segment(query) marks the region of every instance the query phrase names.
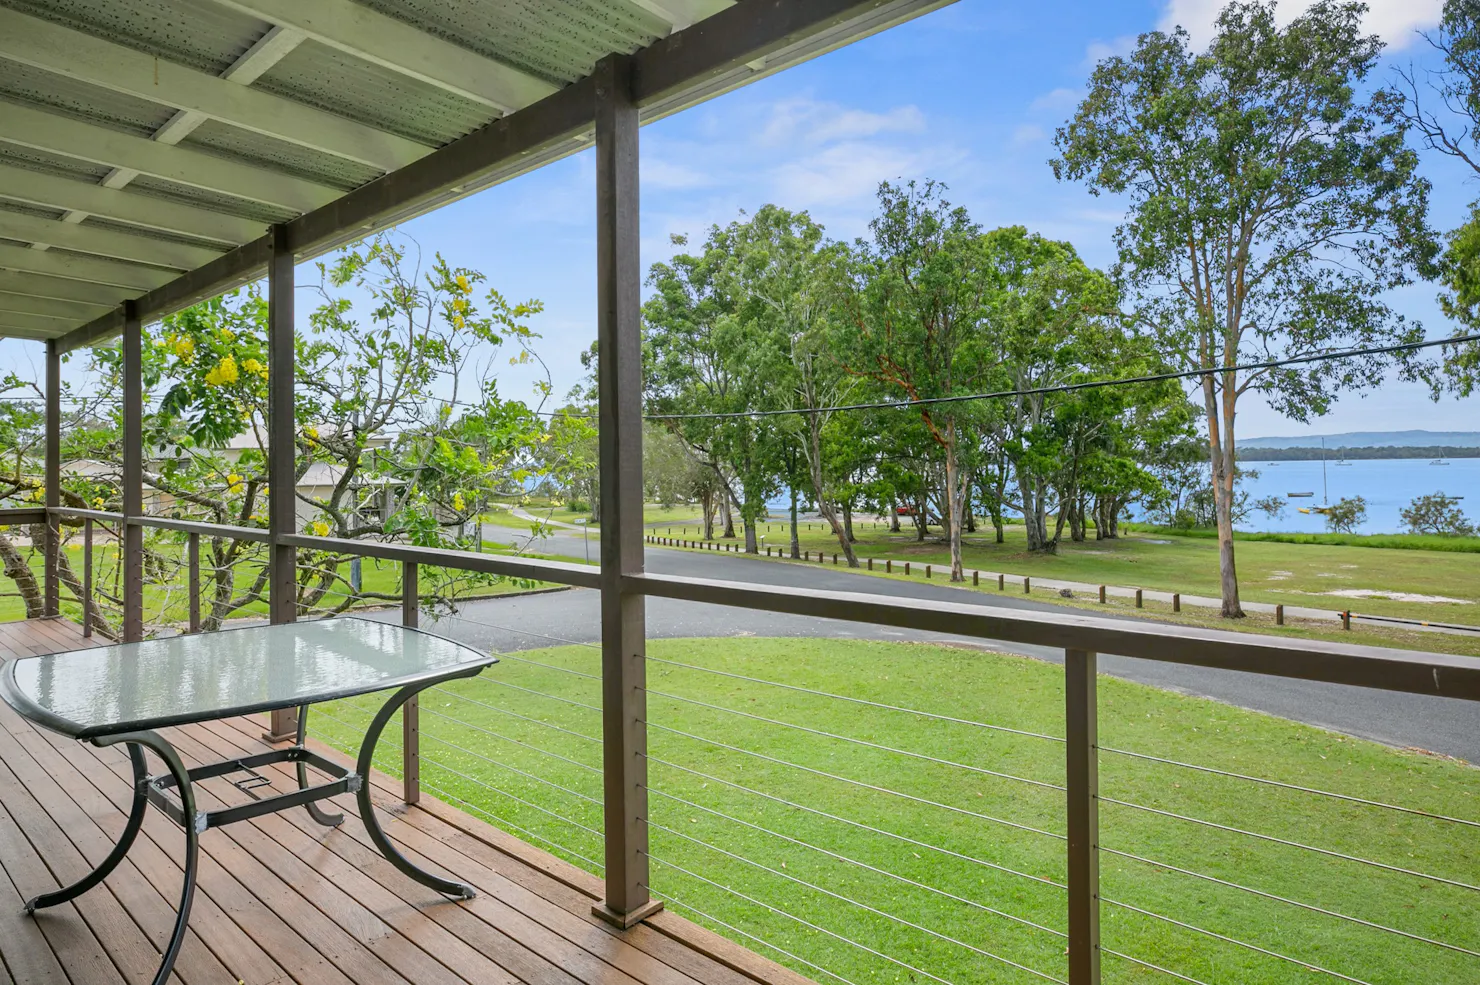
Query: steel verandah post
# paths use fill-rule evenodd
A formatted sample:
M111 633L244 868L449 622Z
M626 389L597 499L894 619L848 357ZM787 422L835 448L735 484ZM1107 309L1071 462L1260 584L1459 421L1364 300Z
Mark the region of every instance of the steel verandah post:
M402 761L403 801L409 805L415 805L420 800L419 694L413 694L402 706L402 738L403 750ZM402 562L402 625L408 628L419 628L419 565L414 562Z
M44 589L43 613L47 616L60 615L60 590L59 567L60 539L60 517L56 511L60 508L60 435L61 425L60 402L60 354L56 340L49 340L46 345L44 504L47 510L45 520Z
M124 582L123 642L137 642L143 639L144 575L143 539L145 530L134 519L143 515L142 370L142 324L135 301L125 301L124 306L124 325L122 337L123 411L122 526Z
M295 475L294 368L294 256L288 244L286 226L278 225L270 228L271 252L268 263L268 461L269 579L268 596L270 621L273 625L290 623L296 620L296 548L277 542L279 537L296 531ZM287 741L297 733L297 711L291 708L271 713L268 739L272 741Z
M1097 692L1097 654L1084 650L1066 649L1065 656L1066 767L1068 908L1068 977L1070 985L1100 985L1100 949L1098 835Z
M642 594L625 590L624 576L642 573L642 392L640 324L641 280L638 199L638 111L633 97L631 58L615 54L603 58L595 68L598 314L599 472L601 479L601 567L605 900L592 908L599 917L622 928L632 925L662 906L649 895L646 788L645 602Z

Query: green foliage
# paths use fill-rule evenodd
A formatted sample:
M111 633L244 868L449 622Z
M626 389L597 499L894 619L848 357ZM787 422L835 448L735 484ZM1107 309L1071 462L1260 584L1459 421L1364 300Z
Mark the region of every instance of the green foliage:
M1365 534L1237 531L1235 540L1300 545L1318 545L1458 553L1480 553L1480 537L1457 537L1411 534ZM1125 524L1127 531L1157 534L1171 534L1195 538L1216 539L1218 531L1208 528L1176 528L1147 523L1130 522Z
M1414 498L1409 505L1400 510L1400 517L1412 533L1448 536L1471 537L1475 535L1475 526L1466 518L1460 505L1461 497L1446 496L1442 491Z
M1352 533L1366 521L1367 505L1365 498L1360 495L1341 499L1327 508L1324 514L1329 530L1341 533Z

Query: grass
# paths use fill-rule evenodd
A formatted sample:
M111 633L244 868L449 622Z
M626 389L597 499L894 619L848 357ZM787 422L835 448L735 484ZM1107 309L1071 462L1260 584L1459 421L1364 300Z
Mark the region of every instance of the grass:
M1064 735L1062 670L1050 664L966 648L837 640L737 638L650 641L648 679L652 884L674 909L819 981L880 985L928 978L775 912L781 910L954 984L1032 982L1033 976L971 949L978 948L1061 979L1064 972L1064 881L1063 746L1056 740L969 725L976 721L1051 737ZM1327 982L1326 975L1126 909L1128 904L1376 985L1467 985L1480 979L1480 959L1179 873L1172 866L1410 933L1480 951L1477 892L1110 803L1138 804L1475 885L1480 883L1480 846L1473 827L1127 757L1109 750L1135 751L1462 818L1480 818L1480 772L1457 761L1397 750L1205 700L1102 676L1099 686L1103 946L1214 985ZM422 775L426 790L578 865L600 872L600 682L573 674L599 674L599 651L583 646L513 654L483 676L422 695ZM955 723L707 673L705 668L957 718ZM1118 984L1174 980L1107 953L1104 980ZM329 712L361 727L377 705L363 698ZM316 732L348 751L359 737L321 717ZM864 746L747 717L762 716L873 743ZM393 742L383 766L397 770ZM917 924L912 928L854 903Z
M644 508L644 522L649 525L659 523L694 523L699 508L695 506L679 506L667 507L657 504L646 504ZM590 516L590 511L575 511L563 508L553 508L546 504L529 503L522 506L526 511L542 521L549 520L561 523L575 524L579 520L587 520ZM506 508L500 508L483 516L484 521L500 526L528 530L533 530L536 524L529 520L515 516ZM592 529L599 528L599 523L591 523Z
M1240 542L1235 549L1243 600L1441 621L1480 625L1480 556L1453 552L1397 551L1364 547L1257 540ZM963 556L966 567L1050 579L1141 588L1215 597L1219 595L1217 543L1208 538L1156 536L1131 531L1112 541L1063 542L1055 556L1028 552L1022 526L1007 526L1005 544L994 544L990 530L964 538ZM949 550L936 533L919 543L911 530L892 535L885 529L855 528L857 555L949 566ZM1410 602L1391 598L1353 598L1325 593L1343 589L1368 589L1383 593L1408 593L1460 600L1449 603ZM800 531L803 550L837 552L837 540L819 523ZM785 524L772 523L767 532L767 545L784 546L789 542Z
M1343 546L1466 553L1480 553L1480 536L1446 536L1431 534L1358 534L1335 533L1261 532L1236 531L1233 538L1237 541ZM1129 523L1122 526L1123 530L1159 536L1171 536L1216 539L1217 531L1205 528L1183 529L1167 528L1149 524Z

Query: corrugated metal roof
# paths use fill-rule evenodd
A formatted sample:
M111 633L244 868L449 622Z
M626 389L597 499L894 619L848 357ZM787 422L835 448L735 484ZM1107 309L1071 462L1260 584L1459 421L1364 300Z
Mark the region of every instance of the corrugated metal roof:
M0 98L46 107L65 115L138 136L149 137L174 115L174 110L160 104L103 88L17 62L0 59ZM0 131L0 140L6 135Z
M552 18L549 5L538 0L357 0L363 4L451 42L554 83L565 85L589 74L598 59L612 52L629 53L668 33L668 27L658 16L627 0L563 0L558 16Z
M89 216L80 223L85 227L112 230L161 241L175 243L223 252L229 245L217 240L182 234L96 216Z
M207 210L259 221L266 225L288 221L296 215L292 210L146 175L140 175L127 187L136 194L151 195L169 201L198 207Z
M272 25L208 0L0 0L2 5L219 76Z
M431 146L440 146L488 123L495 115L488 107L419 80L311 40L302 43L252 85Z
M82 179L99 180L112 171L109 167L41 150L0 142L0 163L44 173Z
M335 188L348 191L380 176L383 172L363 164L213 120L206 120L182 142L181 146L202 148L225 157L286 174L304 178Z
M54 220L60 220L65 213L63 210L47 208L30 203L17 201L6 198L0 198L0 212L8 212ZM3 195L3 189L0 189L0 195Z

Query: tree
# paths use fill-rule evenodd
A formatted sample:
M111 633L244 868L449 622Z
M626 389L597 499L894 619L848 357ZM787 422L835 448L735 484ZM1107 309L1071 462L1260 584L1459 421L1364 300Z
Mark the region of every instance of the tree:
M1283 518L1287 508L1287 501L1274 495L1258 499L1253 503L1254 508L1264 513L1271 521Z
M1451 536L1474 536L1477 529L1465 516L1459 505L1461 498L1448 496L1441 491L1435 493L1414 498L1407 507L1400 509L1400 517L1411 532L1417 534L1433 534Z
M1367 512L1367 503L1364 497L1358 496L1339 500L1327 508L1324 515L1329 529L1335 532L1353 533L1366 522Z
M969 394L987 375L979 323L987 283L979 231L963 208L952 206L944 197L945 186L932 181L904 185L881 184L878 191L880 213L870 222L871 238L855 244L849 288L844 297L834 348L848 373L870 381L901 398L915 400ZM961 404L922 404L913 409L942 459L943 521L947 526L953 582L963 581L961 536L970 475Z
M1091 193L1125 196L1129 214L1116 233L1120 273L1137 296L1139 321L1187 368L1211 371L1201 379L1219 544L1223 616L1242 617L1234 554L1234 425L1240 396L1257 390L1278 410L1300 421L1326 412L1337 393L1373 385L1389 363L1376 356L1238 373L1231 368L1243 363L1312 355L1344 347L1418 341L1423 332L1390 309L1385 293L1428 265L1437 249L1426 223L1428 186L1417 174L1417 155L1404 143L1404 127L1379 96L1363 101L1357 93L1377 61L1382 42L1360 32L1362 4L1321 0L1281 30L1271 2L1234 2L1222 10L1210 48L1194 53L1184 30L1142 34L1133 53L1100 61L1075 117L1057 132L1056 176L1086 183Z

